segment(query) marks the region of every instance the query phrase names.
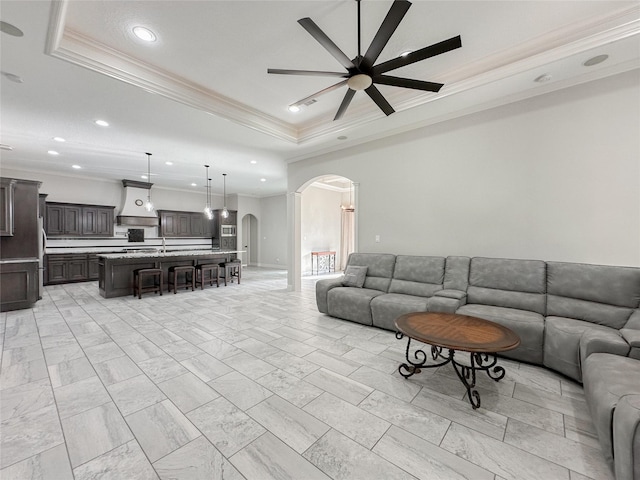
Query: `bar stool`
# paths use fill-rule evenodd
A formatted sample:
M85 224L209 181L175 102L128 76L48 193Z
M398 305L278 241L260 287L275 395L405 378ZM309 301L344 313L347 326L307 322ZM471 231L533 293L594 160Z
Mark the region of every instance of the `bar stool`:
M196 274L195 285L201 284L201 289L204 289L205 277L205 273L209 272L209 282L211 286L213 286L214 279L217 287L219 287L220 275L220 270L219 265L213 264L200 264L195 267Z
M136 269L133 273L133 297L137 295L140 300L143 292L158 292L162 296L163 286L163 273L161 269L155 268L148 268L144 269ZM142 286L146 278L151 278L153 281L153 285Z
M226 287L228 278L230 282L233 283L233 279L234 277L238 279L238 285L241 281L241 260L235 259L227 262L220 263L220 266L224 268L224 273L225 285Z
M176 294L179 287L184 287L188 290L190 282L192 291L194 291L195 283L195 267L191 266L171 266L168 271L169 278L168 279L168 290L170 293L172 285L173 287L174 294ZM185 273L185 283L178 283L179 275L180 273ZM189 273L191 278L189 281Z

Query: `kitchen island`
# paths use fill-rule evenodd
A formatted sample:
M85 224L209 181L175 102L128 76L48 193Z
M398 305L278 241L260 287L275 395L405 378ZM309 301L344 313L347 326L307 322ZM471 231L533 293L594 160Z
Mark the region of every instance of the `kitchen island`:
M163 251L101 254L98 255L99 281L99 290L102 297L109 298L131 295L133 294L133 270L147 268L160 268L163 272L164 283L166 289L169 268L175 266L195 266L201 264L216 264L234 259L240 251L193 250Z

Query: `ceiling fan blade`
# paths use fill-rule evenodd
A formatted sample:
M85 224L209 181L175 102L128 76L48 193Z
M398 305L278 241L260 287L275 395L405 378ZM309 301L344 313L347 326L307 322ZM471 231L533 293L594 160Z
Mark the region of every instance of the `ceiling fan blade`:
M300 70L278 69L273 69L269 68L266 73L273 74L294 75L317 76L321 76L342 77L344 78L349 77L349 72L339 72L317 71Z
M395 112L395 111L374 85L372 85L364 90L369 96L387 116Z
M347 84L347 80L345 80L324 89L315 93L296 102L292 105L298 106L303 105L311 100L316 98L322 95L333 91Z
M373 81L374 83L387 85L414 89L432 92L438 92L445 84L424 81L405 78L383 75L373 76Z
M298 20L298 23L310 34L343 66L348 69L355 68L355 66L351 60L340 49L309 17Z
M456 36L451 38L424 48L382 63L373 67L372 72L374 76L423 60L461 47L462 45L460 36Z
M349 88L346 93L336 114L334 118L334 121L339 119L343 116L347 109L352 99L356 92L353 90Z
M412 4L406 0L395 0L388 13L376 34L363 58L361 65L367 68L372 67Z

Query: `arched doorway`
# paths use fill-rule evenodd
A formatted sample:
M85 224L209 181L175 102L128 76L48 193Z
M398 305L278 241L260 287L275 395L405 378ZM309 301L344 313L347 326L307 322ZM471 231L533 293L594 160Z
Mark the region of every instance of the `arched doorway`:
M253 214L245 214L242 219L242 233L240 249L246 251L241 256L243 266L254 266L258 265L259 252L258 249L259 243L258 220Z
M288 194L289 256L288 262L289 268L288 287L292 290L300 290L302 276L318 273L327 273L328 268L321 272L316 272L317 262L313 264L312 251L335 251L334 272L339 272L349 253L357 249L357 184L345 177L337 175L323 175L311 179L295 191Z

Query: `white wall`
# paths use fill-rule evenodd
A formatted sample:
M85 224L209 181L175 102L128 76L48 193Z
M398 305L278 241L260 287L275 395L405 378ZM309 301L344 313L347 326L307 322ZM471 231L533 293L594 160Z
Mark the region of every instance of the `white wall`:
M456 255L522 258L640 266L640 114L640 75L638 70L505 106L289 165L288 174L289 191L295 191L311 179L328 173L342 175L359 183L358 204L359 251L430 255ZM374 241L375 235L381 235L380 244Z
M302 240L301 244L302 262L302 271L303 275L311 273L311 251L336 251L336 265L340 266L341 220L343 193L311 186L302 192L301 203L302 212L301 217L301 230Z
M277 195L279 196L266 197L261 199L261 210L259 219L260 241L260 266L287 269L287 200L285 195Z

